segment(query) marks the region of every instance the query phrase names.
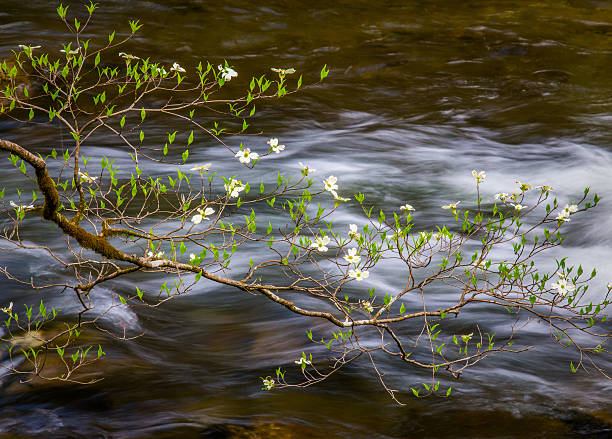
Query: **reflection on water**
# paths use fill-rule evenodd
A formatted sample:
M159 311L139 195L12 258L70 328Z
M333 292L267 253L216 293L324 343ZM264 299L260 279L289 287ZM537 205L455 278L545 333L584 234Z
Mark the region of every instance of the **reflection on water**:
M146 25L129 50L192 66L205 57L215 64L227 58L241 74L232 84L245 87L251 75L276 67L294 67L306 77L316 78L323 63L332 67L327 82L258 109L254 125L287 144L287 153L259 165L258 173L271 178L280 167L297 173L300 160L317 169L319 177L336 174L347 193L363 189L374 203L396 207L408 201L417 208L418 227L426 229L448 219L438 206L460 199L473 199L471 169L485 169L488 176L484 197L514 188L514 179L555 186L561 204L577 198L588 184L605 198L592 214L569 225L573 235L560 253L587 266L597 266L601 277L593 290L612 280L612 223L612 207L605 195L612 193L611 100L612 12L609 2L436 1L245 2L169 1L104 1L90 35L95 39L114 29L126 31L128 18L140 18ZM146 332L139 341L127 343L101 340L108 355L103 367L105 380L89 387L5 383L0 408L0 431L11 437L355 437L610 437L612 420L612 385L595 376L569 375L567 353L550 343L517 357L503 356L488 361L462 376L451 399L407 400L407 407L395 407L364 364L354 364L324 384L303 391L261 392L258 377L268 375L278 364L289 366L303 350L312 350L303 334L307 328L323 333L328 326L288 314L262 299L202 283L197 291L155 310L116 308L104 323L108 330ZM23 43L58 49L63 41L54 8L49 2L4 0L0 13L0 55ZM57 131L40 132L1 122L0 135L42 150L57 145ZM26 276L64 277L43 254L23 260L3 259L1 265L17 268ZM392 387L405 388L420 379L420 371L399 369L397 364L381 360ZM505 320L488 310L474 310L452 323L458 328L475 315L487 331L503 333ZM235 160L202 145L193 162L213 161L221 171L235 172ZM40 295L3 280L2 301L38 303ZM538 344L544 329L532 324L520 337L523 344ZM136 277L114 285L118 292L139 282L151 291L159 286L151 280ZM77 306L69 295L44 299L69 312ZM357 208L348 206L338 221L356 222ZM118 155L103 140L91 155ZM97 301L110 302L115 291L98 291ZM13 187L22 180L9 172L2 180ZM384 279L393 279L394 266L384 267ZM24 224L31 233L40 223ZM63 246L60 238L48 245ZM69 2L75 11L81 2Z

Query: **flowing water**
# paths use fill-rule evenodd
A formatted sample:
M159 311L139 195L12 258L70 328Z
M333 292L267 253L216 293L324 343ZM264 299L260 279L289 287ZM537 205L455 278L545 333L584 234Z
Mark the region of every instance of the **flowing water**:
M551 265L553 257L568 256L574 262L597 267L600 275L591 288L599 292L612 278L612 130L612 3L605 1L443 1L242 1L224 2L155 0L147 1L102 1L91 29L92 38L102 38L113 29L126 32L129 18L139 18L145 25L127 51L193 67L203 58L216 64L227 58L240 75L232 84L245 88L251 75L267 72L270 67L294 67L312 83L324 63L332 68L325 83L260 107L253 124L287 145L286 153L258 165L259 172L269 176L278 169L297 174L299 161L308 163L320 176L337 175L344 195L360 190L379 206L415 205L417 226L424 230L449 219L440 206L451 201L473 199L472 169L487 170L484 196L514 189L514 180L553 185L561 203L577 199L587 185L604 197L600 206L567 226L572 238L540 263ZM105 380L91 386L11 383L3 386L0 401L0 437L115 437L119 438L228 437L474 438L557 437L607 438L612 436L612 384L598 375L570 374L571 353L550 342L535 324L519 340L538 349L516 356L503 354L464 373L450 398L417 400L402 392L406 406L396 406L382 389L367 363L353 364L320 385L300 390L261 392L259 377L269 375L277 365L289 368L302 351L311 349L304 335L306 329L329 330L325 324L298 317L261 298L203 283L193 292L154 310L116 308L102 323L107 329L145 334L136 341L121 343L99 337L108 355L100 367ZM0 58L20 44L40 44L58 50L65 37L52 2L4 0L0 5ZM1 263L27 279L33 275L55 280L64 276L43 253L26 258L2 255ZM26 129L2 120L0 136L43 151L58 144L61 132ZM2 279L1 303L38 303L41 294ZM381 363L392 385L407 391L422 375L392 362ZM192 150L193 163L212 162L228 174L237 161L203 146ZM95 292L98 306L112 302L114 291L133 290L133 281L151 286L159 284L145 278L133 278ZM504 320L496 313L483 310L471 313L488 331L503 331ZM45 300L69 314L79 307L71 295L46 294ZM32 239L62 245L61 237L37 230L36 222L26 223ZM4 160L2 184L13 190L21 181ZM124 157L109 143L101 143L90 155ZM359 212L349 205L340 220L353 221ZM378 285L392 285L392 270L378 277ZM161 134L173 131L172 124L158 128ZM263 137L253 145L264 149Z

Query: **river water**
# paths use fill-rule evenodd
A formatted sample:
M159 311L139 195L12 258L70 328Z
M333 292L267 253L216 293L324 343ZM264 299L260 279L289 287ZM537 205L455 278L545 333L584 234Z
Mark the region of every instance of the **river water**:
M337 175L345 195L361 190L377 205L414 204L418 227L426 229L449 220L440 205L473 197L471 169L487 170L484 196L513 189L515 180L553 185L561 203L577 199L586 185L604 197L599 207L567 226L572 237L540 263L564 256L586 267L596 266L600 275L590 288L599 292L612 278L612 130L612 5L605 1L399 1L223 2L155 0L149 1L102 1L90 31L99 38L114 29L126 32L128 18L139 18L145 25L128 51L192 67L205 58L216 64L226 58L239 73L235 87L246 86L251 75L266 72L272 67L293 67L304 75L305 83L314 82L323 64L331 67L326 82L260 107L254 122L267 136L280 138L288 150L257 168L265 176L282 169L297 174L300 160L317 169L317 176ZM122 343L100 337L108 357L97 365L105 380L90 386L12 383L3 386L0 401L0 437L235 438L368 437L385 438L607 438L612 436L612 383L595 374L571 374L568 365L572 354L549 341L537 327L527 329L520 341L538 348L519 356L499 355L466 372L455 385L452 398L416 400L405 391L399 395L407 406L393 404L366 363L352 365L320 385L300 390L262 392L259 377L269 375L278 364L288 369L303 350L311 349L304 334L307 329L328 330L326 324L300 318L261 298L203 283L194 292L154 310L117 309L104 320L108 328L145 333L139 340ZM0 6L0 56L5 56L19 44L42 44L49 49L59 50L64 34L53 5L46 1L3 0ZM58 145L58 132L29 130L0 120L0 136L40 150ZM63 277L48 257L1 256L1 264L24 276ZM2 279L1 302L37 303L41 295ZM407 390L420 376L418 371L383 362L384 370L394 386ZM235 166L235 159L203 146L192 150L193 163L212 161L223 171ZM498 314L484 310L471 315L493 332L505 324ZM44 300L68 313L78 308L73 297L47 293ZM7 161L2 161L3 185L13 189L21 183ZM31 222L29 239L61 244L61 237L39 232ZM123 157L111 144L101 142L89 155ZM114 285L115 291L133 288L133 282L154 286L152 280L135 278ZM100 289L95 297L100 307L111 302L113 291ZM346 207L342 221L352 221L358 214L357 207ZM78 2L69 2L71 9L83 11ZM160 133L173 131L172 126L163 126Z

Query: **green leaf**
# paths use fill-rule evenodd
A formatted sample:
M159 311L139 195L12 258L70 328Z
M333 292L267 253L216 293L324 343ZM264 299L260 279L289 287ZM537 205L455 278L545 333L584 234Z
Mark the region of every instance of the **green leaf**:
M182 240L179 248L181 255L183 255L185 253L186 249L185 243Z
M194 139L193 129L190 133L189 137L188 138L188 146L192 144Z
M126 304L127 304L127 302L125 298L124 298L120 295L119 294L119 298L121 302L121 303Z
M329 72L328 68L327 70L327 65L325 64L322 69L320 73L320 79L322 80L328 76Z
M136 290L137 292L138 298L142 300L143 296L143 292L140 290L138 286L136 286Z
M115 31L114 30L111 34L110 33L108 38L109 40L109 44L112 44L112 42L114 39L115 35Z
M100 55L99 51L96 55L94 62L95 66L96 68L100 62Z
M405 311L405 305L403 302L400 307L400 315L402 315Z
M140 112L141 117L141 121L144 121L146 116L146 112L144 108L144 106L141 110L141 114Z

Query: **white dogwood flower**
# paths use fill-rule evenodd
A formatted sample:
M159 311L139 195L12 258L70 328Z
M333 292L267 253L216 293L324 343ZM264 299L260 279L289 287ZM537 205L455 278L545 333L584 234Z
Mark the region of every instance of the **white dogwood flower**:
M74 55L78 54L80 49L78 48L76 49L69 49L67 52L65 49L61 49L60 52L65 53L70 56L70 55Z
M338 189L338 187L336 183L337 181L337 177L333 176L329 176L324 182L325 190L328 191L334 191Z
M518 185L518 189L523 192L526 191L530 190L532 186L528 184L524 183L523 183L520 181L519 181L514 182Z
M442 209L455 211L456 210L458 205L460 202L461 201L457 201L457 202L442 206Z
M312 363L311 361L303 357L300 357L298 360L294 361L294 363L303 367L304 367L307 365L311 365Z
M215 211L213 208L207 207L204 209L198 208L197 210L198 214L194 215L191 219L191 222L195 224L200 224L202 220L208 220L208 216L213 214Z
M359 240L361 237L360 233L358 233L358 228L356 224L350 224L349 227L349 231L348 233L349 237L350 237L356 240Z
M485 171L481 171L479 172L475 170L472 170L472 174L475 179L476 177L477 182L479 183L485 180L486 179L486 175Z
M497 200L505 201L506 199L510 197L510 196L508 193L502 192L503 193L499 193L495 194L494 199Z
M370 301L362 301L361 304L364 310L370 313L371 313L375 310L374 309Z
M415 211L415 209L412 205L408 204L404 204L406 205L400 206L400 211L402 211L406 213L408 212Z
M225 82L228 82L233 78L238 76L238 73L233 69L229 67L223 67L222 65L218 65L218 69L220 70L222 78Z
M134 55L123 52L119 52L119 56L127 60L141 59L139 57Z
M97 178L98 177L92 177L87 174L80 171L79 170L78 174L81 180L86 182L89 183L94 183Z
M262 378L263 384L263 389L267 390L271 390L274 386L275 384L275 380L268 376L269 377L264 378Z
M561 221L565 222L569 222L570 220L569 216L569 212L564 211L566 210L561 210L563 211L560 211L555 219Z
M360 263L361 258L362 257L357 254L357 248L350 248L343 258L350 264L352 264L351 263L356 265Z
M358 281L361 281L369 277L369 272L367 271L362 271L358 268L354 269L356 270L350 270L348 275L354 278Z
M515 203L510 203L510 206L515 207L513 208L517 211L522 211L520 210L524 209L528 207L519 203L513 204Z
M578 210L578 206L574 204L569 205L567 204L566 204L563 210L569 214L576 213Z
M563 296L566 296L568 292L569 293L573 292L575 290L575 286L572 284L568 282L568 280L563 277L562 277L555 283L551 284L551 288L557 290L557 293Z
M40 45L34 46L30 46L21 44L20 43L18 47L25 52L27 56L31 58L33 54L34 49L38 49L42 47Z
M350 198L346 198L338 195L337 192L332 190L330 192L333 196L335 200L342 202L346 202L350 201Z
M308 176L311 172L312 173L316 172L316 169L311 168L307 165L306 165L301 162L299 162L299 166L304 176Z
M236 198L240 196L240 192L244 190L245 190L245 186L241 181L237 180L234 180L232 177L228 183L224 184L224 188L228 193L230 198Z
M206 163L206 164L193 167L194 168L190 168L191 171L198 171L202 172L203 171L209 171L212 165L211 163Z
M272 151L278 154L282 151L285 150L285 145L281 144L280 146L278 143L278 139L276 138L272 138L266 143L271 146L271 151Z
M324 236L322 237L317 237L314 243L312 243L310 247L315 248L319 251L322 252L327 252L328 250L327 244L331 243L330 242L330 238L328 236Z
M256 160L259 158L259 154L255 152L251 152L250 148L246 148L237 152L234 157L237 157L241 163L246 164L250 163L251 160Z
M284 76L288 74L292 74L296 72L297 71L293 68L284 69L278 68L271 68L272 71L278 73L282 76Z
M174 62L170 70L170 71L174 71L180 73L184 73L187 71L176 62Z
M35 206L31 204L29 205L19 205L15 203L15 202L11 200L9 203L10 206L19 210L23 210L25 211L32 210L36 207Z

